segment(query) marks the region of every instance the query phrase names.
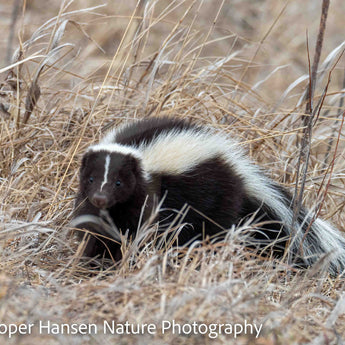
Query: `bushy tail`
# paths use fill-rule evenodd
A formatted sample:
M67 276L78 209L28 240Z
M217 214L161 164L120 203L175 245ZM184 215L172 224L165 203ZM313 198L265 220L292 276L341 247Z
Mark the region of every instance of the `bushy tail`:
M339 231L327 222L319 218L314 219L312 214L302 208L298 222L295 228L296 235L291 240L290 245L290 249L292 253L302 257L308 267L324 257L326 263L328 263L328 271L334 275L345 273L345 239ZM294 235L294 230L292 230L290 234Z
M288 193L280 187L272 184L273 193L276 197L272 204L274 213L282 220L289 243L288 250L291 257L307 266L311 266L319 260L324 258L325 262L329 263L328 271L334 275L345 273L345 237L335 228L327 222L319 218L314 218L314 211L309 211L303 208L301 210L296 224L292 224L293 220L292 199Z

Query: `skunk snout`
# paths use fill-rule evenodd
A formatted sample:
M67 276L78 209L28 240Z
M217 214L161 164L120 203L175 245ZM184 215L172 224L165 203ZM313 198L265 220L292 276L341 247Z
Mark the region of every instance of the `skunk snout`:
M107 196L105 194L99 193L95 193L92 198L91 201L93 205L100 209L104 209L107 208L108 200Z

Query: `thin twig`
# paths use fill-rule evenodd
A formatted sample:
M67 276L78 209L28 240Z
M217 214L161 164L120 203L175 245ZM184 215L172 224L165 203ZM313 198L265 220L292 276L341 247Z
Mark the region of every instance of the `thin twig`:
M330 1L328 0L323 0L322 5L322 11L321 15L318 35L315 49L313 65L312 65L310 81L310 87L308 88L306 108L306 114L312 114L313 111L312 102L314 94L317 77L318 66L319 64L322 48L328 12ZM306 117L303 118L306 123L308 121Z
M327 18L329 4L329 0L323 0L322 6L322 10L317 41L315 51L313 64L310 71L310 64L308 44L308 39L307 42L308 62L309 70L309 82L307 94L306 110L303 119L303 123L305 126L303 134L297 168L297 172L294 197L293 200L293 212L292 229L294 229L302 206L302 201L308 167L311 145L312 130L314 123L314 117L316 113L313 109L313 104L312 102L314 94L316 82L318 66L319 64ZM300 177L300 173L303 168L299 192L298 188ZM321 111L321 105L318 110Z

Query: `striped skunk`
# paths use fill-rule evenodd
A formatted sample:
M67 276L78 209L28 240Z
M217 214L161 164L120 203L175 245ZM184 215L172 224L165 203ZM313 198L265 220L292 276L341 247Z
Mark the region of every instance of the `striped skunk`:
M178 245L188 244L195 240L224 234L224 230L238 224L246 218L253 217L260 223L260 228L254 232L253 239L261 248L272 245L274 254L282 257L287 247L290 256L301 266L310 266L327 253L330 261L329 270L332 274L339 274L345 270L345 240L338 231L322 219L314 219L305 209L301 210L297 224L292 231L291 196L281 187L268 179L244 154L238 142L212 129L201 126L177 118L163 117L161 118L150 118L122 126L109 132L98 144L90 146L82 158L79 189L75 204L73 226L79 229L85 229L94 234L90 235L83 255L91 257L107 253L116 260L121 259L120 245L111 240L99 235L106 234L96 221L105 210L122 234L126 232L134 237L141 219L143 207L148 198L162 200L159 216L159 225L173 220L177 212L187 204L189 208L183 219L184 226L177 236Z

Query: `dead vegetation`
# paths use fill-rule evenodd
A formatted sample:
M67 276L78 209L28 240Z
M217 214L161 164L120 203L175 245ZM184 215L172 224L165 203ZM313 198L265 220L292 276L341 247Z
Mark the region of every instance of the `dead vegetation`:
M78 181L79 158L86 147L110 127L127 120L160 114L188 117L231 133L242 140L250 155L276 180L293 192L297 178L297 168L305 121L308 84L308 62L306 44L306 28L310 48L314 46L319 28L315 21L321 14L321 2L309 2L305 11L296 0L284 4L273 1L142 1L110 2L106 5L99 1L44 1L44 12L41 0L29 2L14 1L1 7L5 21L1 56L13 55L12 61L0 66L0 237L1 245L0 306L0 324L38 323L40 319L63 323L101 323L105 321L160 324L162 320L175 320L183 324L195 321L208 324L256 322L264 325L259 338L249 334L238 337L220 335L214 340L206 336L173 334L139 335L69 335L39 334L36 327L30 335L1 336L1 344L206 344L211 343L229 344L341 344L344 340L344 279L327 276L321 262L306 272L294 271L287 263L261 259L241 246L241 239L250 227L244 223L240 229L231 229L229 243L190 248L182 256L173 249L162 251L149 244L140 248L127 247L128 259L117 267L107 264L101 271L78 259L78 245L67 231ZM344 222L344 177L343 104L344 90L343 23L344 3L338 0L330 6L313 99L316 110L309 145L308 169L304 177L303 202L342 229Z

